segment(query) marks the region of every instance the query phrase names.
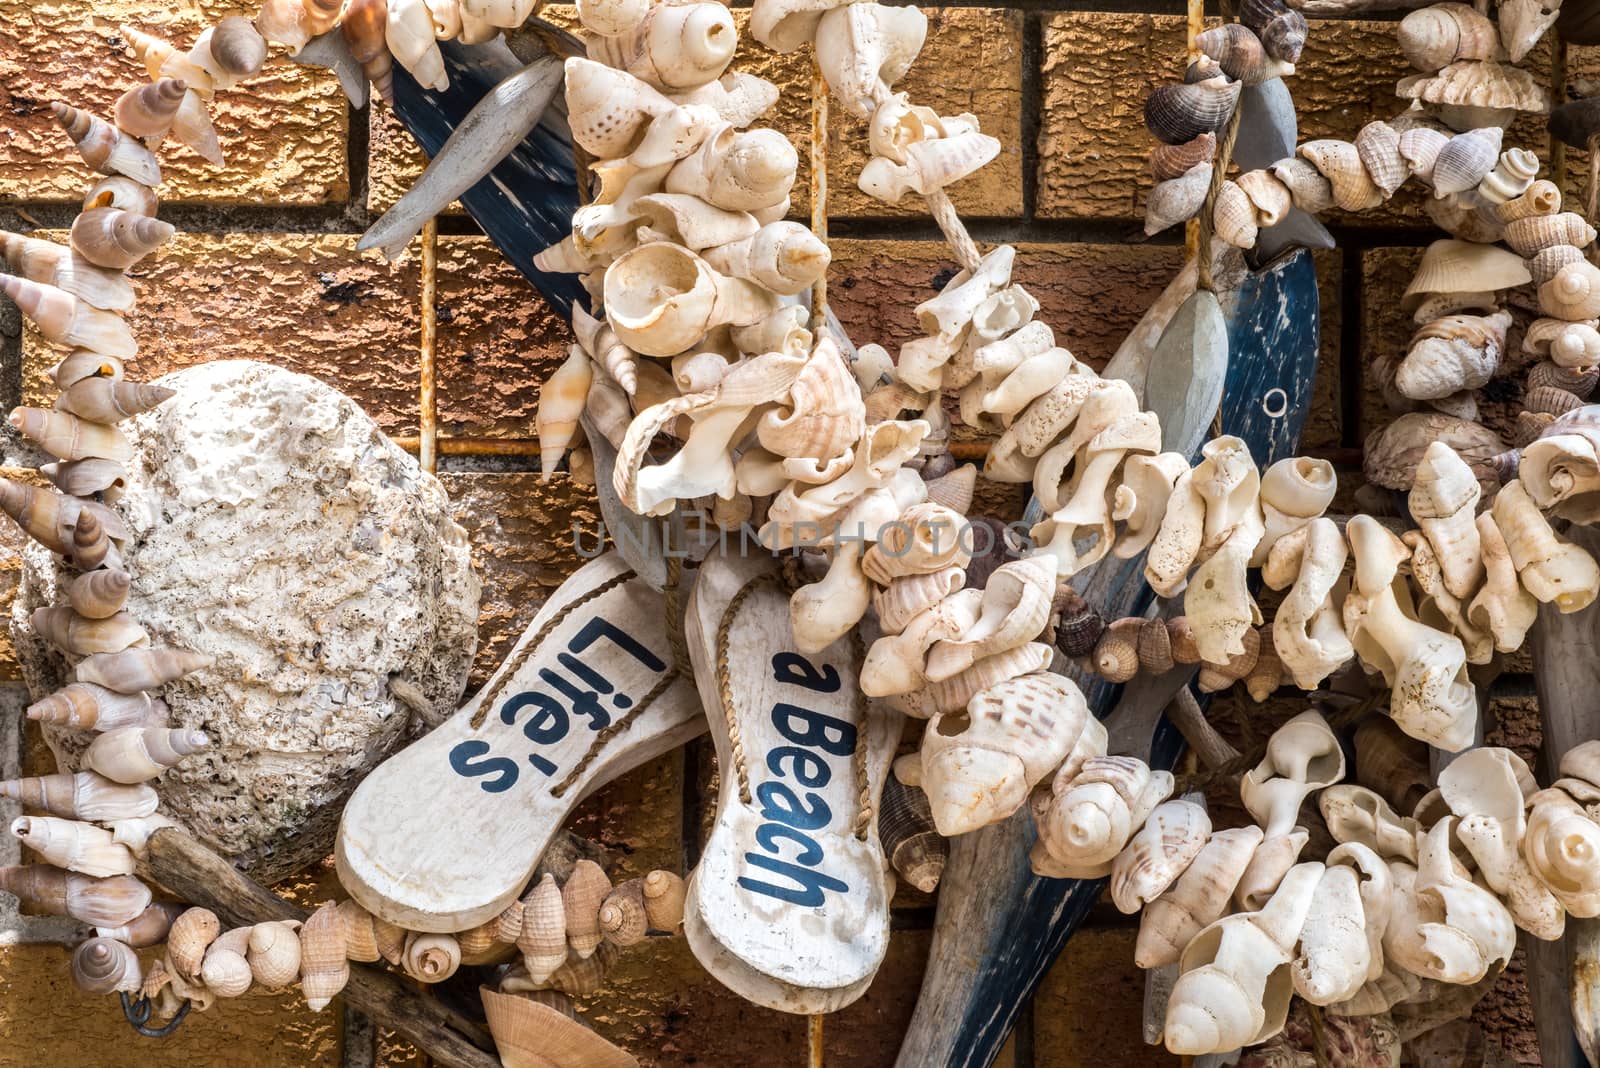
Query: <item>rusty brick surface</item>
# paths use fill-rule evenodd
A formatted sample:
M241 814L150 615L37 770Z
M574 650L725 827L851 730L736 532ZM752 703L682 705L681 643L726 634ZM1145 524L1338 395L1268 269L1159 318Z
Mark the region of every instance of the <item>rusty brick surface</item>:
M356 253L354 235L241 234L207 235L184 233L133 269L140 302L128 319L140 346L140 356L129 364L130 376L144 379L203 362L220 359L255 359L318 377L354 397L388 434L417 433L418 274L414 259L393 267L375 253ZM46 372L65 352L47 343L29 327L23 338L24 402L32 404L52 403L57 391Z
M1036 1068L1085 1068L1090 1065L1139 1065L1143 1068L1176 1068L1180 1059L1141 1041L1144 974L1133 965L1134 928L1080 930L1046 976L1034 1003Z
M368 110L369 129L367 206L374 219L393 206L423 171L427 163L427 158L389 106L378 99ZM452 205L458 211L460 205Z
M0 137L6 163L0 174L0 201L80 201L91 175L51 116L48 103L58 99L109 118L114 100L124 90L147 79L143 66L127 55L115 28L124 22L187 48L202 29L239 7L224 0L197 0L181 5L140 3L133 0L5 0L0 5L0 100L10 117ZM347 107L334 79L328 72L297 65L279 55L256 77L234 89L220 91L210 112L228 165L218 170L172 139L158 154L164 166L163 199L226 205L311 205L342 201L348 196L349 180L345 157Z

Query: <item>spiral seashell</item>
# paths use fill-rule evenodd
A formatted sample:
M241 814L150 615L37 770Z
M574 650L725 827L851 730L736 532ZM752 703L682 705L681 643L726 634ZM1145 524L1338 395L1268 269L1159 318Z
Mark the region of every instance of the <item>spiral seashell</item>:
M57 408L93 422L112 423L152 409L176 394L176 390L152 384L127 382L92 376L73 384L57 399Z
M454 936L446 934L410 932L407 936L405 952L401 964L406 973L420 982L431 984L442 982L455 974L461 964L461 950Z
M142 949L164 943L173 922L186 906L169 902L153 903L131 921L118 927L98 927L97 932L100 936L117 940L134 949Z
M83 762L86 767L116 782L131 784L155 778L184 758L205 748L211 743L207 734L201 731L127 727L100 734L84 753Z
M1549 280L1538 287L1540 309L1550 317L1572 321L1591 319L1600 316L1600 268L1583 259L1564 266Z
M76 621L71 618L70 609L65 609L63 614L46 615L43 627L36 619L35 628L67 652L74 652L68 645L101 644L105 647L84 650L86 652L113 653L133 645L148 645L148 637L141 630L136 633L126 627L106 630L88 626L88 621ZM82 507L73 525L71 545L64 555L68 563L80 570L91 570L105 563L111 551L110 539L99 514ZM120 635L133 638L118 648L112 648ZM80 630L84 631L81 638L74 634Z
M1256 224L1263 228L1277 225L1286 217L1292 205L1292 196L1288 187L1269 171L1257 169L1244 172L1237 180L1238 186L1248 197L1254 210Z
M558 968L566 962L568 955L565 914L561 891L551 874L546 873L539 882L523 899L520 927L516 936L516 944L523 957L524 965L535 982L544 982Z
M618 35L593 37L589 44L589 57L630 73L658 89L673 92L696 88L716 80L732 61L738 36L730 13L722 4L704 3L652 6L638 23Z
M1508 245L1524 258L1532 257L1542 250L1557 245L1569 245L1583 249L1595 239L1595 230L1579 215L1570 211L1554 214L1523 217L1506 222L1505 238Z
M1542 284L1550 280L1567 264L1577 262L1586 258L1581 250L1570 245L1555 245L1541 249L1528 259L1528 270L1535 284Z
M300 954L300 975L302 992L312 1012L321 1012L349 981L349 964L345 950L343 926L335 904L327 902L306 920L299 932Z
M1382 190L1376 185L1362 164L1359 152L1352 143L1334 140L1318 140L1305 143L1299 147L1298 154L1313 165L1329 182L1334 203L1344 211L1368 211L1384 201Z
M1151 236L1195 216L1201 210L1211 181L1212 163L1206 162L1196 165L1180 177L1160 182L1150 191L1146 206L1145 233Z
M73 610L83 617L98 619L109 618L121 610L125 604L131 587L131 581L125 572L110 570L99 570L78 576L68 586L68 600Z
M1184 144L1208 132L1215 133L1229 120L1242 89L1239 82L1229 82L1225 77L1214 77L1195 83L1158 86L1147 98L1144 109L1146 125L1153 136L1169 145Z
M136 302L131 284L121 274L96 267L67 247L56 243L0 231L0 253L5 256L13 272L28 281L57 288L102 311L124 313L131 310ZM115 177L103 181L125 183L141 190L145 188L125 178Z
M137 352L137 344L129 327L119 316L96 307L55 286L36 283L15 275L0 275L0 292L15 302L22 314L32 321L46 340L59 344L92 350L99 354L115 357L133 357Z
M499 919L496 917L456 935L464 964L475 965L497 963L509 956L513 946L499 937ZM376 957L376 943L374 938L373 949Z
M1201 661L1199 647L1192 628L1186 616L1175 616L1167 621L1170 645L1174 661L1181 664L1195 664Z
M73 982L79 990L92 995L102 995L117 992L137 993L140 989L143 976L138 957L128 945L107 937L97 937L83 943L74 951L70 965Z
M167 942L167 958L177 974L191 983L198 984L206 950L221 935L221 923L216 914L206 908L190 908L180 915L173 923Z
M1560 192L1553 182L1543 179L1533 181L1523 193L1497 206L1496 212L1502 222L1509 223L1519 219L1557 214L1560 210L1562 200Z
M205 654L170 647L152 649L134 648L111 654L97 654L87 657L76 666L75 673L78 681L97 684L120 693L132 694L144 690L157 689L188 674L210 667L215 658Z
M1545 431L1555 421L1555 416L1549 413L1539 413L1523 411L1518 413L1513 433L1513 444L1518 448L1525 447L1542 436Z
M299 977L301 965L301 943L297 930L301 925L299 920L262 922L249 928L246 958L253 980L264 988L273 989L289 986Z
M135 856L127 847L115 841L111 832L92 824L54 817L25 816L15 819L11 825L11 833L46 862L67 870L95 877L105 877L134 874Z
M101 620L80 616L68 606L53 606L34 610L31 621L36 632L65 652L80 656L96 653L114 653L135 645L148 644L148 635L126 612L120 612ZM80 516L79 527L92 518L92 512Z
M739 132L728 125L704 140L699 149L673 166L664 183L665 192L694 195L723 210L761 213L784 202L794 184L798 155L790 141L775 130L761 129ZM918 146L937 155L958 144L957 139L943 139ZM958 161L953 157L945 157L942 163L954 166ZM867 182L865 169L861 181ZM762 222L777 220L762 218Z
M135 87L123 93L114 106L114 119L119 128L132 136L159 139L165 136L171 127L188 86L184 81L174 78L162 78L153 83Z
M1112 867L1110 887L1114 903L1120 911L1131 915L1161 895L1189 866L1204 846L1210 834L1211 822L1202 806L1186 800L1166 801L1155 808L1142 828L1116 857Z
M1461 391L1480 388L1488 382L1499 366L1504 351L1506 332L1511 322L1509 313L1501 312L1491 317L1454 315L1434 320L1413 335L1407 354L1395 371L1395 387L1404 397L1426 400L1443 399Z
M1434 162L1432 180L1436 197L1473 190L1494 168L1499 156L1503 130L1497 126L1470 130L1452 137L1440 150Z
M1152 150L1149 162L1152 175L1158 182L1178 178L1201 164L1210 165L1215 157L1216 133L1208 131L1188 141L1177 145L1159 144Z
M1523 854L1536 876L1574 916L1591 918L1600 913L1600 828L1565 792L1549 788L1531 796L1526 832L1522 844Z
M1525 378L1525 387L1529 392L1542 388L1554 388L1586 399L1600 382L1600 351L1596 351L1594 358L1586 367L1564 366L1547 360L1535 364Z
M1295 207L1312 214L1324 211L1335 205L1331 184L1310 161L1294 157L1276 161L1269 170L1289 191Z
M221 934L207 950L200 969L201 980L206 989L218 997L229 998L241 996L251 988L253 974L246 957L251 933L251 927L238 927Z
M1213 60L1225 75L1247 86L1256 85L1269 80L1294 73L1294 63L1280 61L1269 57L1261 41L1250 29L1239 23L1227 23L1204 31L1196 37L1195 45L1202 54Z
M1468 4L1444 2L1409 13L1401 22L1397 32L1400 49L1412 66L1426 73L1435 72L1459 60L1491 60L1503 58L1495 25L1486 17Z
M1254 247L1258 233L1254 208L1247 195L1235 182L1229 180L1222 183L1213 204L1213 230L1217 237L1236 248L1247 249Z
M1140 618L1128 617L1117 620L1107 625L1093 649L1093 667L1096 673L1111 683L1129 682L1139 671L1138 645L1140 632L1144 621Z
M647 917L651 929L667 932L675 932L682 926L686 889L684 879L674 872L663 870L653 870L644 877L642 888Z
M1551 338L1548 351L1551 361L1564 368L1588 371L1600 363L1600 333L1591 323L1570 323Z
M104 822L148 816L156 811L158 798L154 789L144 784L132 785L116 784L92 772L78 772L0 781L0 796L15 799L25 808L43 811L60 818Z
M351 0L340 26L340 32L353 58L361 67L364 74L383 99L393 105L394 100L393 77L393 62L386 40L387 0Z
M1513 148L1502 152L1496 166L1478 185L1478 195L1484 202L1494 205L1500 205L1523 194L1531 185L1538 174L1539 164L1538 158L1530 150Z
M84 378L98 375L120 380L124 377L124 367L121 359L96 352L78 349L50 369L50 376L57 386L64 389Z
M603 934L599 927L598 914L601 905L612 886L602 867L590 860L580 860L561 889L567 941L573 953L580 959L587 958L602 941Z
M122 174L152 189L161 184L161 172L155 157L141 144L98 117L56 101L51 106L53 116L75 145L84 162L102 174Z
M1142 670L1152 674L1161 674L1172 669L1176 662L1173 656L1171 637L1166 621L1157 619L1144 620L1139 630L1137 645L1139 665Z
M98 927L119 927L130 923L151 905L151 891L133 876L117 876L101 879L64 871L43 863L0 868L0 892L10 893L23 902L54 915L69 916L85 924Z
M114 208L95 208L80 214L73 223L70 238L73 249L96 266L125 271L171 238L176 231L172 224L143 215Z
M73 501L44 488L24 485L0 478L0 508L15 521L25 533L53 552L65 554L70 550L71 528L68 519L76 519L76 512L69 511Z
M1298 62L1308 35L1308 25L1303 15L1287 6L1282 0L1245 0L1240 9L1240 21L1256 33L1269 56L1290 64Z
M1076 591L1063 584L1058 587L1051 609L1052 616L1055 620L1055 642L1064 654L1074 658L1086 656L1093 652L1105 628L1104 621L1100 614L1087 604Z
M1566 390L1554 387L1545 386L1529 389L1524 396L1524 404L1527 411L1535 413L1548 413L1555 416L1559 416L1583 406L1584 402L1582 398Z
M163 716L155 701L147 694L123 695L92 684L74 683L28 707L27 714L29 719L75 730L97 730L102 732L129 726L147 727L161 725Z
M1359 157L1369 176L1386 197L1392 195L1410 175L1409 167L1399 148L1401 134L1386 122L1375 121L1367 124L1357 133L1354 143Z
M1226 663L1220 665L1202 661L1202 666L1196 682L1201 693L1219 692L1246 678L1254 668L1258 660L1262 641L1260 631L1254 627L1243 631L1242 641L1245 651L1230 655Z
M649 925L646 913L641 879L632 879L617 885L604 899L597 915L599 926L605 940L620 947L636 944L644 939Z

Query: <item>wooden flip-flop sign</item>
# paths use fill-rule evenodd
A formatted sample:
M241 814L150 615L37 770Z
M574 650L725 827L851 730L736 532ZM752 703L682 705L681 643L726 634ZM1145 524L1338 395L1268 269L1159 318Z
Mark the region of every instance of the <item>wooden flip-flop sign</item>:
M611 552L582 567L550 597L492 680L445 724L375 769L358 787L343 813L335 854L339 879L359 904L390 922L418 932L453 932L473 927L499 914L522 892L548 843L580 800L599 786L699 734L707 725L692 681L677 674L667 633L663 599Z
M771 558L710 557L701 566L690 601L686 633L695 674L717 749L722 782L714 827L689 886L684 928L692 950L706 969L741 996L772 1009L805 1014L833 1012L864 993L888 949L890 881L876 829L875 810L900 734L903 717L862 697L858 682L861 648L846 637L815 656L799 653L790 634L788 596Z

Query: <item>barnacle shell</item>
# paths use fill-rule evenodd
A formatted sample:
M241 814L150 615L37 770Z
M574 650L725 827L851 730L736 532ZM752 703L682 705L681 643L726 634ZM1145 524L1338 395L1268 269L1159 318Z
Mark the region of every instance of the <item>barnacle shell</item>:
M1220 130L1230 117L1240 94L1241 84L1220 76L1198 82L1157 86L1146 100L1144 112L1147 129L1159 140L1167 144L1176 145L1191 141L1203 134Z
M1384 195L1363 166L1359 152L1353 143L1334 140L1315 140L1299 145L1298 155L1309 162L1329 181L1334 203L1344 211L1367 211L1383 202Z
M1549 109L1549 96L1526 70L1494 62L1463 60L1451 64L1434 74L1415 75L1400 79L1395 93L1402 98L1434 105L1440 118L1453 129L1461 130L1504 125L1520 110L1544 115Z
M1124 913L1136 913L1147 903L1159 897L1188 867L1205 845L1211 829L1211 822L1202 806L1186 800L1172 800L1157 806L1151 813L1145 824L1113 862L1110 886L1115 905Z
M1459 60L1488 60L1504 58L1494 23L1466 3L1442 2L1411 12L1400 23L1397 33L1400 50L1417 70L1431 73Z

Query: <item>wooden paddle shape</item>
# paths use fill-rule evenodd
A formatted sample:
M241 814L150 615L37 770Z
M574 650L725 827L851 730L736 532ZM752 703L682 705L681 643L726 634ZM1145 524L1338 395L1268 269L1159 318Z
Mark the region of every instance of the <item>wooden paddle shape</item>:
M790 630L787 590L771 557L715 556L704 560L690 599L687 634L696 677L717 748L721 782L715 824L689 886L684 928L691 948L706 970L749 1001L785 1012L811 1014L835 1011L863 994L883 959L889 938L889 879L873 816L901 731L903 716L864 698L858 686L861 647L848 636L815 656L797 652Z
M1162 450L1192 454L1207 437L1223 393L1223 385L1228 367L1228 329L1216 293L1198 289L1176 310L1154 351L1145 385L1145 407L1161 416Z
M412 931L462 931L495 917L521 893L551 838L583 797L608 781L699 734L707 726L693 684L675 671L662 598L611 552L582 567L552 594L493 678L445 724L382 764L359 785L344 811L334 852L340 882L370 912Z
M1568 916L1564 938L1556 943L1521 938L1527 957L1527 977L1543 1064L1548 1068L1569 1068L1600 1064L1600 920ZM1600 707L1594 696L1600 689L1600 606L1600 601L1572 614L1562 614L1552 605L1542 605L1529 637L1543 728L1543 764L1540 779L1552 782L1560 756L1580 743L1600 737ZM1574 524L1563 534L1590 555L1600 555L1600 530Z
M917 1008L896 1062L900 1067L988 1065L998 1053L1022 1004L1030 997L1070 937L1103 892L1105 881L1051 880L1033 875L1027 855L1036 835L1030 812L1025 807L1005 822L953 839L941 887L930 959ZM1223 431L1242 436L1262 466L1292 454L1310 401L1318 353L1318 294L1312 257L1302 250L1258 274L1248 274L1220 294L1232 351L1221 406ZM1082 574L1073 585L1109 619L1145 611L1153 597L1141 574L1142 562L1109 558ZM1070 663L1057 668L1077 680L1092 711L1104 719L1124 696L1131 697L1127 715L1142 718L1173 682L1167 675L1127 689L1081 673ZM1152 766L1170 768L1183 746L1177 732L1162 719L1147 751ZM1120 708L1107 725L1117 735L1124 712Z

